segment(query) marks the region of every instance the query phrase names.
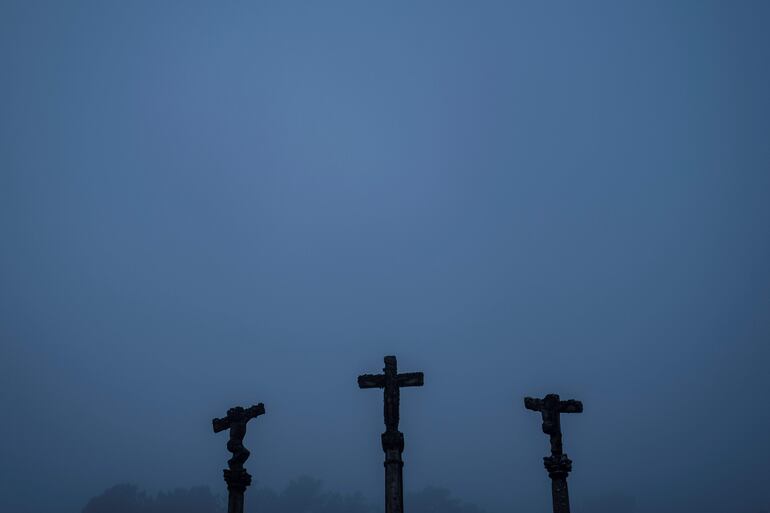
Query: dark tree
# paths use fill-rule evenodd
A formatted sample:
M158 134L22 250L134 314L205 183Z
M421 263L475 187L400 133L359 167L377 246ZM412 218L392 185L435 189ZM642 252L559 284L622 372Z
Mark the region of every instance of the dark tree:
M303 476L290 481L286 488L280 495L279 510L271 513L306 513L315 512L322 501L322 481L307 476Z
M351 494L329 493L326 496L320 513L375 513L375 509L373 505L368 502L360 493Z
M247 506L246 513L376 513L374 508L360 493L352 494L345 494L323 491L322 481L307 476L303 476L291 481L282 492L277 493L268 488L257 488L253 494L253 498Z
M110 488L98 496L90 500L83 510L83 513L150 513L153 501L144 492L140 492L136 485L126 484L119 484Z
M304 476L293 480L279 493L267 487L256 487L252 493L252 498L246 506L246 513L382 513L382 509L376 506L359 493L349 494L325 491L320 480ZM89 502L82 513L225 513L225 498L214 494L205 486L159 493L156 497L149 496L134 485L123 484L111 488ZM410 513L485 513L478 507L452 497L449 491L443 488L428 487L420 491L408 494Z
M178 489L171 492L161 492L154 498L139 490L137 486L128 484L120 484L109 489L99 496L91 499L84 509L82 513L224 513L224 505L222 499L211 492L208 487L196 487L189 489Z
M581 503L578 513L634 513L636 510L636 501L633 497L620 492L611 492L589 497Z
M457 498L453 497L448 489L437 487L429 486L418 492L407 494L407 501L409 513L485 513L481 508L473 504L464 502Z
M208 487L203 486L200 486L189 489L177 489L171 492L160 492L154 502L153 513L224 513L224 504L220 497L215 496Z

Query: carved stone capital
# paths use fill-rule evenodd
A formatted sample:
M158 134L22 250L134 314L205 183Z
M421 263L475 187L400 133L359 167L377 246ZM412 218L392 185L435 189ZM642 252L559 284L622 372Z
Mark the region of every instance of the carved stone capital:
M229 491L233 491L243 493L247 487L251 485L252 480L252 476L244 469L233 470L229 469L224 469L224 478L227 484Z
M550 478L553 479L566 478L569 473L572 469L572 462L565 453L559 456L551 456L543 458L545 467L548 472Z
M403 434L399 431L387 431L381 434L382 447L384 451L394 451L403 452L404 448L404 438Z

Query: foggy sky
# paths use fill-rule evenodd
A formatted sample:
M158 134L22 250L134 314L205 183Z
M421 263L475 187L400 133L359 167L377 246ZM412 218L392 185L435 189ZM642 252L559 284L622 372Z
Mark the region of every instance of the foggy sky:
M549 511L550 487L542 462L549 449L537 415L523 409L522 396L553 392L583 400L586 412L563 419L565 450L575 462L570 484L573 503L610 490L635 496L641 512L753 512L768 506L770 307L770 43L768 2L61 2L7 1L0 4L0 432L0 510L21 513L78 512L91 496L118 482L133 482L152 490L206 484L223 494L226 434L212 434L210 421L231 406L264 402L268 413L249 424L247 467L259 484L278 487L299 474L318 476L332 489L359 490L379 502L382 486L382 393L356 387L357 374L380 371L384 354L397 354L402 371L425 371L425 387L401 392L406 488L439 485L496 513Z

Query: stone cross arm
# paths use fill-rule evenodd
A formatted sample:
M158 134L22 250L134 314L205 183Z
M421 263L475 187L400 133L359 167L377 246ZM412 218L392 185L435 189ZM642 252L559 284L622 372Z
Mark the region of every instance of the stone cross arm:
M359 375L357 379L359 388L364 389L379 388L384 390L384 419L387 432L398 432L399 416L400 388L405 387L420 387L424 385L424 376L422 372L398 373L397 360L394 355L384 357L385 366L382 374L367 374Z
M226 417L213 419L212 423L214 432L217 433L230 428L233 424L240 423L244 424L250 420L266 413L265 412L264 403L259 403L248 408L238 407L230 408L227 413Z
M424 374L420 372L398 374L395 378L397 387L401 387L424 386ZM363 389L372 388L384 388L386 385L386 375L382 374L377 375L369 374L365 374L358 376L358 386Z
M540 412L557 413L579 413L583 412L583 406L581 401L575 400L559 400L559 396L555 394L549 394L543 399L529 397L525 397L524 401L526 409Z
M583 410L582 402L575 400L570 400L562 401L558 394L548 394L543 399L528 397L524 399L525 408L534 411L540 412L542 417L542 431L546 434L550 436L551 446L552 455L562 455L562 438L560 418L560 414L565 413L581 413Z

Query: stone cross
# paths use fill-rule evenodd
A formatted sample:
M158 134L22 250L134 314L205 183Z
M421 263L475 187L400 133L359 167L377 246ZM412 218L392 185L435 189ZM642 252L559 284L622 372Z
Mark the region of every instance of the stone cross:
M403 513L403 461L401 455L404 448L404 438L402 433L398 431L399 419L400 387L423 386L424 382L424 376L422 372L398 374L396 356L385 356L384 361L385 365L383 374L376 375L366 374L358 376L358 384L360 388L384 388L384 418L386 429L381 435L382 447L385 454L385 513Z
M561 401L558 394L548 394L542 399L525 397L524 402L526 409L540 412L542 416L542 431L550 436L551 456L543 458L545 467L552 481L553 513L570 513L567 477L572 468L572 462L563 451L560 418L560 413L579 413L583 412L582 402L575 400Z
M212 419L214 433L229 429L230 434L226 449L234 455L228 461L228 468L223 471L229 494L228 505L228 513L243 513L244 497L245 490L251 483L252 476L242 467L251 454L243 445L243 439L246 433L246 426L248 421L266 413L263 402L248 408L236 407L228 409L226 417Z

